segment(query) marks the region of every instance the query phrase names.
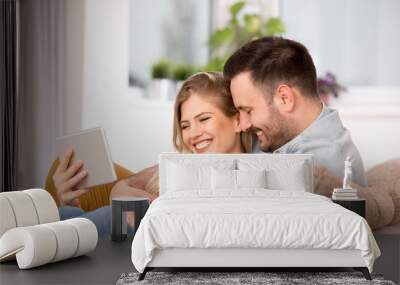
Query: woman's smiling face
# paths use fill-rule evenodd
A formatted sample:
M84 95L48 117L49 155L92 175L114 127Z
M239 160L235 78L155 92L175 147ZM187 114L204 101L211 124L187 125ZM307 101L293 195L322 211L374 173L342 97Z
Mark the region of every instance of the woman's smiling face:
M182 138L186 148L195 153L237 153L241 152L239 116L227 117L216 103L214 99L205 95L193 94L181 105L181 111L180 126L182 130Z

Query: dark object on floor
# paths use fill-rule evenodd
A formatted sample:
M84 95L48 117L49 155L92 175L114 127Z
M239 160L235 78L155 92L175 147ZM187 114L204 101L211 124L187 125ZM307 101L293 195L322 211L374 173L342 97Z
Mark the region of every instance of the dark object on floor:
M134 273L122 274L116 285L151 284L155 284L159 285L168 284L174 285L175 284L238 284L309 284L362 284L396 285L392 281L384 280L382 276L378 275L373 275L372 281L365 280L364 276L359 272L270 272L160 272L152 271L147 273L146 279L138 282L139 273Z
M333 202L340 205L345 208L356 213L362 217L365 218L366 208L366 201L367 200L359 198L361 199L352 200L348 200L332 199Z
M146 212L149 206L149 199L141 197L117 197L112 199L112 228L111 239L118 242L126 240L128 233L127 216L127 212L132 212L134 215L134 224L133 235L135 234L138 228L140 223Z

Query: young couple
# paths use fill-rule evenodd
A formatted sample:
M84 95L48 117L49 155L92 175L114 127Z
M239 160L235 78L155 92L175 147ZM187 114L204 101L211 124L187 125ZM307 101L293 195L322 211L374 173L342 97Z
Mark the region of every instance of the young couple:
M175 104L174 115L173 143L178 152L211 153L267 152L280 153L309 153L313 154L316 165L327 169L339 177L343 177L343 162L349 155L353 162L353 180L361 186L367 186L362 160L356 147L352 141L349 133L343 126L337 112L323 105L318 95L316 70L311 57L306 48L300 43L283 38L265 37L247 43L233 54L226 62L223 74L212 72L204 72L196 74L186 80L178 94ZM156 198L158 193L158 170L156 165L144 170L127 179L115 184L110 197L123 196L144 196L152 200ZM71 153L63 158L54 178L60 201L62 205L74 205L79 197L89 190L85 189L74 190L74 186L87 175L80 169L82 164L68 165ZM84 214L95 222L100 232L109 231L110 207L104 207L90 213L83 213L78 207L61 207L60 212L62 219ZM254 145L251 138L257 138Z

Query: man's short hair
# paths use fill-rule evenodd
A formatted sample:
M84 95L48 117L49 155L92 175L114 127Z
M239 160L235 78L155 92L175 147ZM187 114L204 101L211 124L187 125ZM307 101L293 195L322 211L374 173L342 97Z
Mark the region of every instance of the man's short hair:
M278 37L264 37L249 42L244 45L235 52L227 61L224 66L224 75L229 81L242 72L250 72L253 82L267 91L271 96L279 84L287 84L300 90L304 96L318 98L316 70L312 59L306 47L300 43L295 41Z

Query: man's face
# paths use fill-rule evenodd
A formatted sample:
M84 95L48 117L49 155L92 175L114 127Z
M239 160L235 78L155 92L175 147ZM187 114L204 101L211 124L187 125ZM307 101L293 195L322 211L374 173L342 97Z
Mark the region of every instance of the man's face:
M243 72L232 78L230 87L234 103L240 114L240 126L243 131L250 131L256 134L260 145L260 149L265 152L271 152L277 149L290 140L291 138L288 119L280 113L273 99L266 96L260 88L253 83L249 72Z

